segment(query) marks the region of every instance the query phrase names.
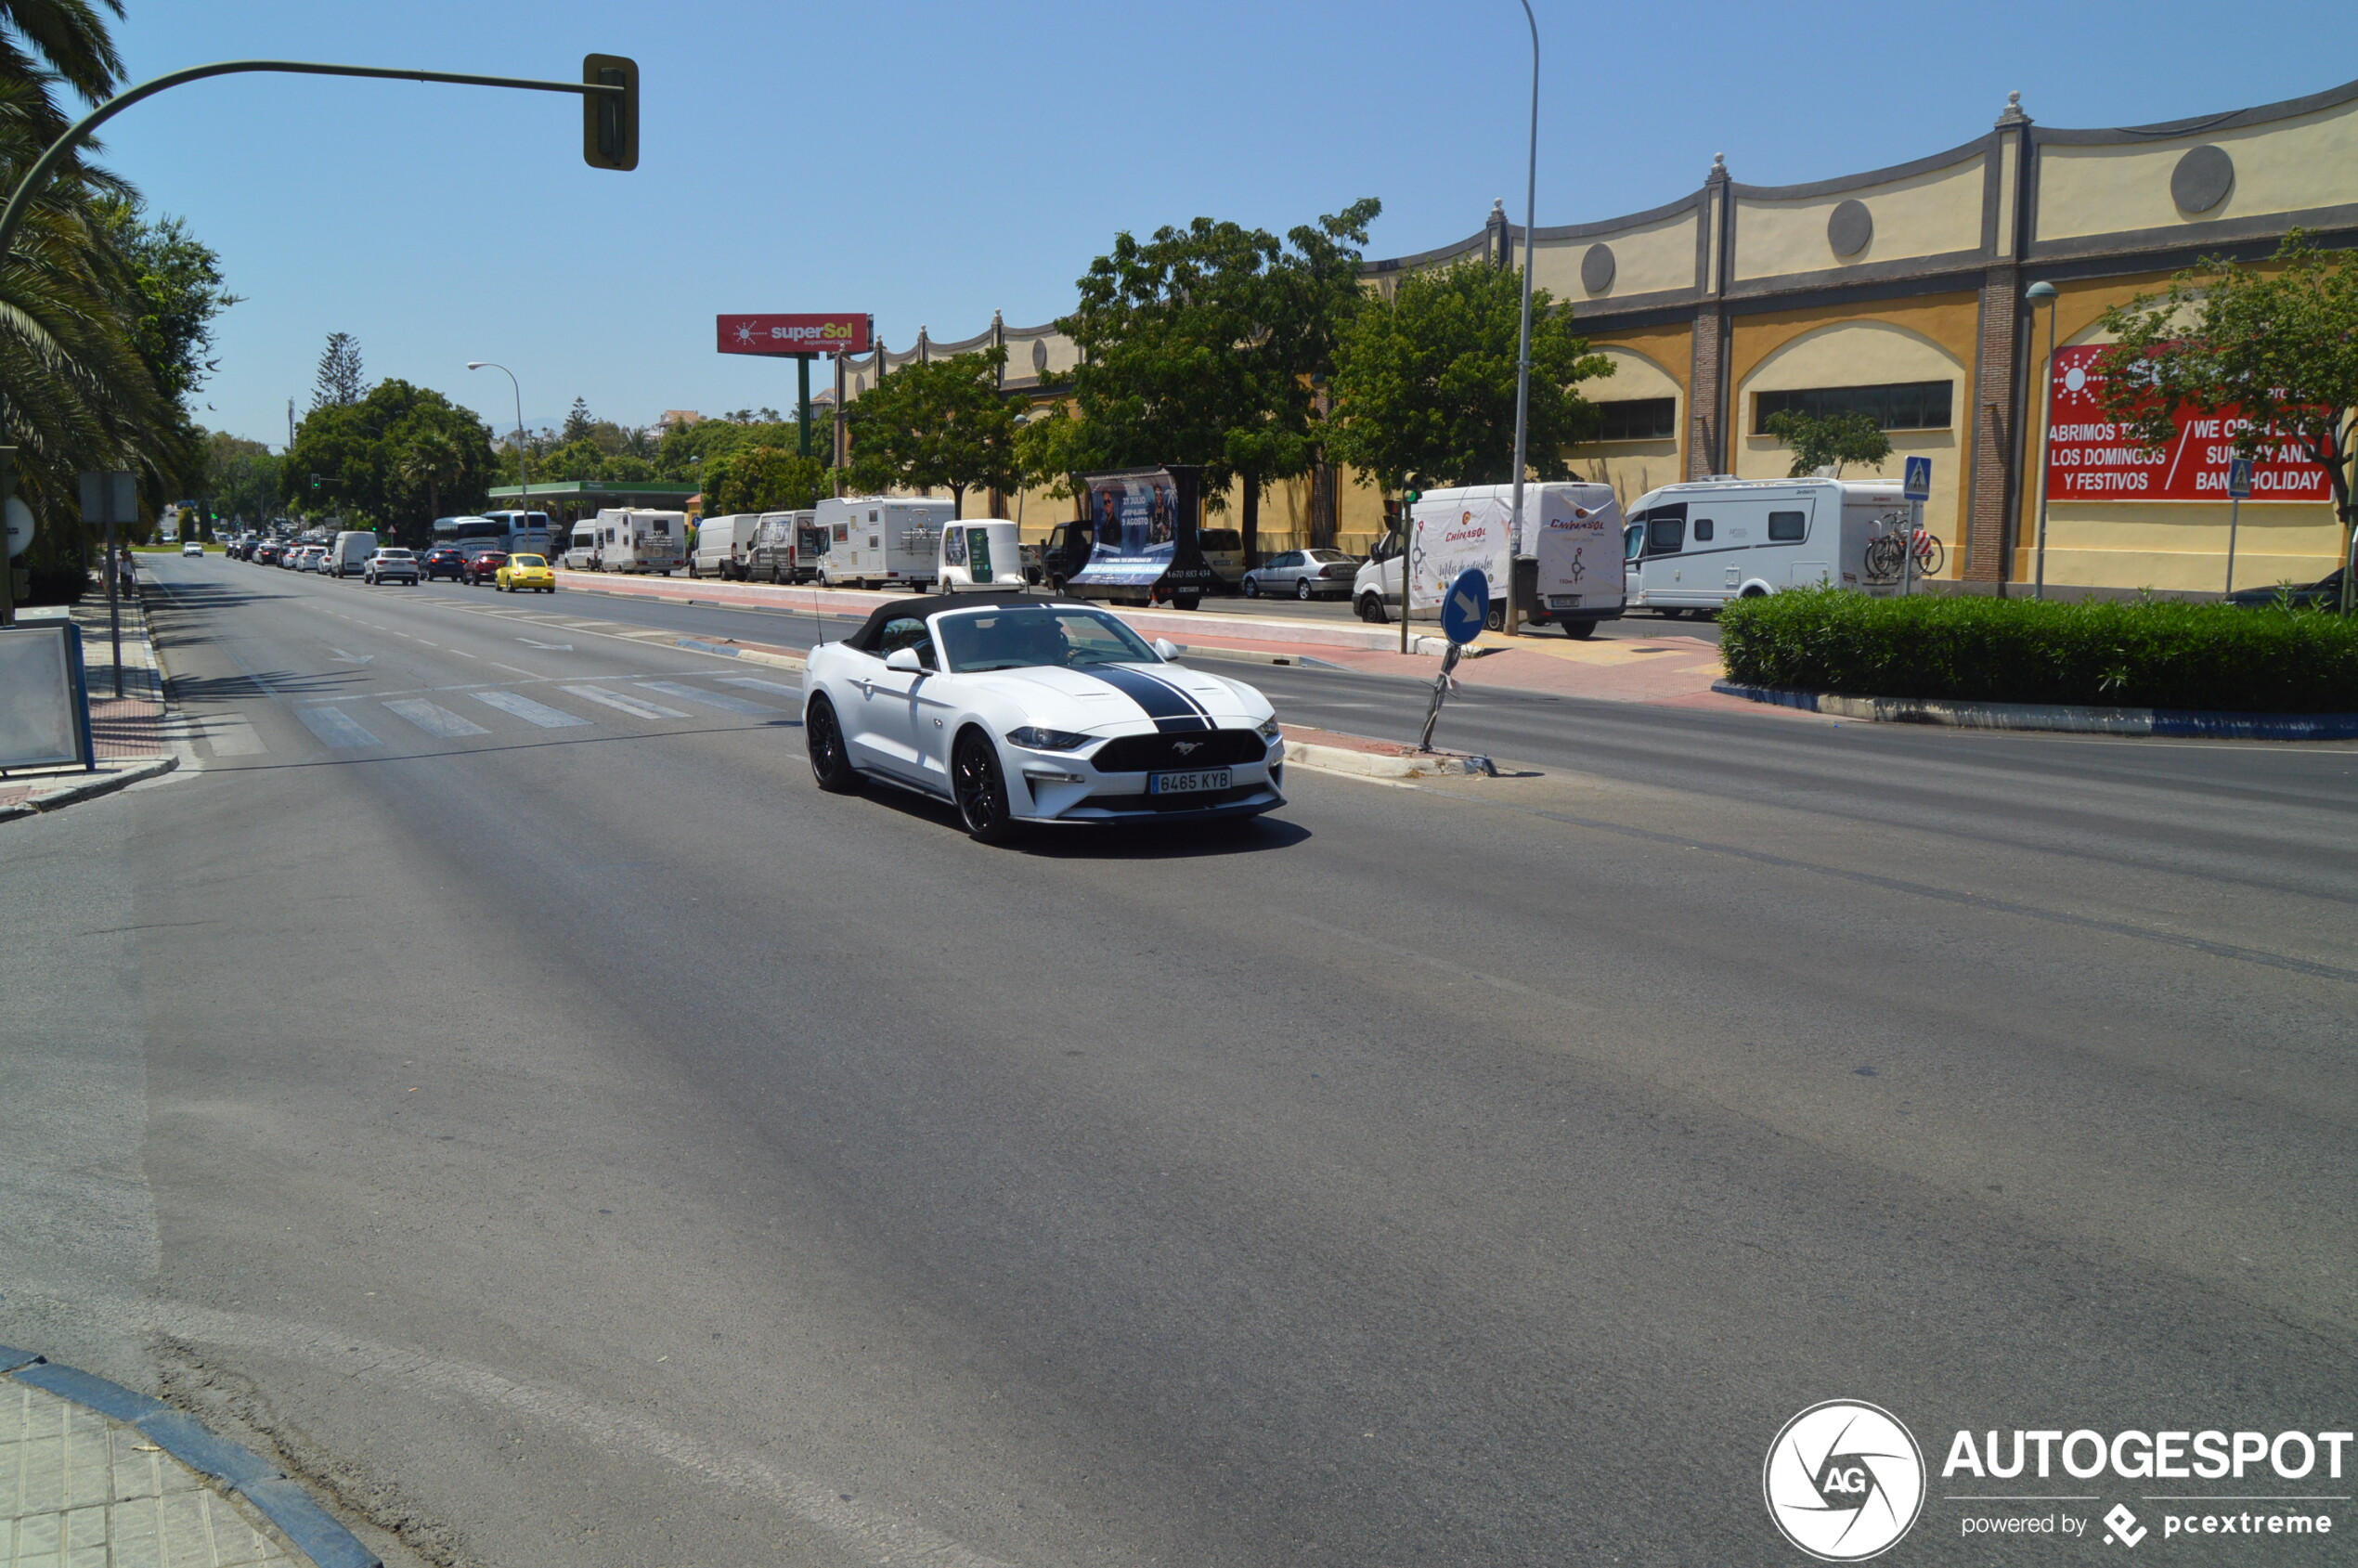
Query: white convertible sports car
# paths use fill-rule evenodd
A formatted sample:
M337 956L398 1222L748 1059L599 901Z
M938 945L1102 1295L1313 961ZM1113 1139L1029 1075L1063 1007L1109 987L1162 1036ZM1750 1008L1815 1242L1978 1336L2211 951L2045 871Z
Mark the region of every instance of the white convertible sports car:
M903 600L877 609L853 636L812 649L804 677L806 739L820 787L843 794L871 778L952 801L975 839L1003 843L1028 823L1114 823L1249 817L1281 806L1282 742L1270 703L1251 686L1177 666L1113 616L1083 603L1005 593Z

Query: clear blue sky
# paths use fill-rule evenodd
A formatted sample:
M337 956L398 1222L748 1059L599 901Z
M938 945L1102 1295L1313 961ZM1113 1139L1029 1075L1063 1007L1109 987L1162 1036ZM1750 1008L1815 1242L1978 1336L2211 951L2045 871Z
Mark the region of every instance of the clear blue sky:
M711 318L719 311L867 309L890 344L979 331L998 307L1012 325L1036 325L1069 308L1072 282L1116 233L1210 214L1281 230L1367 194L1385 203L1369 254L1402 254L1466 237L1502 195L1520 219L1529 54L1516 0L872 0L838 6L757 0L133 0L120 35L133 79L217 58L263 56L573 78L587 50L633 55L643 69L642 164L632 175L587 170L572 101L458 87L248 77L195 84L136 108L109 128L105 160L219 250L240 304L225 317L203 422L279 444L289 395L305 400L326 333L356 333L370 373L439 387L502 428L514 419L506 379L462 368L472 357L506 361L522 376L526 421L554 423L577 394L601 416L646 423L665 409L790 406L792 364L717 356ZM1717 151L1746 183L1810 181L1914 158L1979 136L2016 88L2033 117L2062 127L2146 123L2297 97L2345 80L2343 8L2287 0L2251 13L2179 0L2077 7L2037 3L1741 5L1714 0L1607 6L1534 0L1546 45L1538 216L1542 226L1603 218L1667 201L1696 188Z

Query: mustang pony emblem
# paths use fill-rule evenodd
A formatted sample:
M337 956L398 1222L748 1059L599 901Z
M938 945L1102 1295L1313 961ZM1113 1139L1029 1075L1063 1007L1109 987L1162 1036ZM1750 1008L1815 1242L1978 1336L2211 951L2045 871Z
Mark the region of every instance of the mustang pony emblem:
M1202 743L1189 742L1173 743L1172 749L1178 755L1184 757L1199 748Z

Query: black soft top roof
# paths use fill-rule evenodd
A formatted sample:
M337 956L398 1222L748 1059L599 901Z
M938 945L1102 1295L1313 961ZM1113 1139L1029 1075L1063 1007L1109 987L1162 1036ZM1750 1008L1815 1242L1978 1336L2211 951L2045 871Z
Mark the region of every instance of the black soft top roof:
M906 618L925 619L947 610L979 608L997 603L1074 604L1073 601L1007 590L917 596L887 603L875 609L859 629L843 641L849 646L870 654L875 650L885 626L891 621Z

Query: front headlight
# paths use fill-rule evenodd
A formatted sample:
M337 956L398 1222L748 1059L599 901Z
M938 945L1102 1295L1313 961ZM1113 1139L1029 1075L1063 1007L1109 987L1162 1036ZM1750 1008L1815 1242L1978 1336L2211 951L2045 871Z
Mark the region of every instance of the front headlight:
M1095 737L1080 732L1065 732L1032 726L1015 728L1006 733L1011 744L1029 749L1054 752L1071 751L1090 743Z
M1264 739L1275 740L1278 738L1280 733L1279 722L1274 715L1263 721L1258 727L1258 732Z

